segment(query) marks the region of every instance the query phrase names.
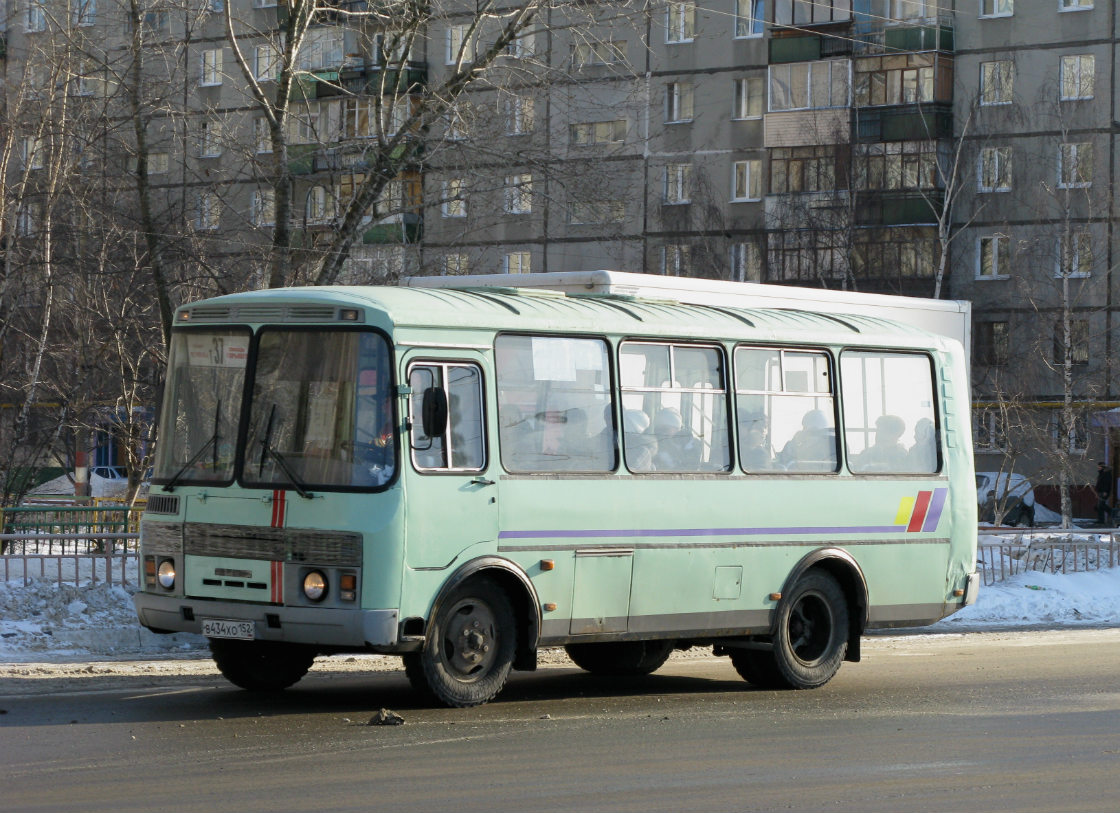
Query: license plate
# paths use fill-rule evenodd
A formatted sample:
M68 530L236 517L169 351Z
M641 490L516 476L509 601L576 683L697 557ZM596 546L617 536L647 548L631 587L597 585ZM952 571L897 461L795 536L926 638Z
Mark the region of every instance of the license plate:
M255 626L253 621L206 618L202 618L201 622L202 626L202 635L213 638L251 640L255 639Z

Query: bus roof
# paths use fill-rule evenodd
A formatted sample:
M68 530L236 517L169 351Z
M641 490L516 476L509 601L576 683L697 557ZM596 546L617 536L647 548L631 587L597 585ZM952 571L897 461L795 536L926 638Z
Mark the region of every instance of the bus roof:
M347 307L383 311L395 327L469 329L486 328L505 331L543 331L708 338L776 339L823 343L903 343L909 346L934 346L936 336L926 331L876 316L826 313L788 308L747 308L643 298L616 294L567 293L548 290L500 287L448 288L414 288L370 286L334 286L266 290L229 295L186 305L179 312L190 311L189 324L242 323L286 323L336 321L334 314Z

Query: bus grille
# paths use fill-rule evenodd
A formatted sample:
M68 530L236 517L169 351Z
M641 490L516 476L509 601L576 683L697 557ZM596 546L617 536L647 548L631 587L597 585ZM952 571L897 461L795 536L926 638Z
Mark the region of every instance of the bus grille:
M288 528L277 529L261 527L187 523L184 528L185 552L192 555L312 563L330 566L357 567L361 565L362 534L350 532L328 532L308 529Z
M146 508L146 512L152 514L168 514L173 515L179 513L179 497L176 495L155 495L149 497Z

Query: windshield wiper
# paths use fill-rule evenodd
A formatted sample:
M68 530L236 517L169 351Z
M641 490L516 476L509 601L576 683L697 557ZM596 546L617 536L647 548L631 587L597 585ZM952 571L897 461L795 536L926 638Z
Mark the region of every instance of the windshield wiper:
M275 460L279 467L300 496L306 499L314 499L314 494L307 489L305 484L295 474L282 453L272 448L270 443L276 408L273 403L269 416L264 437L261 442L262 448L258 469L258 477L263 477L263 470L266 459L270 457Z
M212 448L212 468L216 472L218 463L218 447L221 405L220 398L216 403L214 419L214 429L211 435L198 451L181 467L163 487L165 491L172 492L177 484L183 476L202 456L208 448Z

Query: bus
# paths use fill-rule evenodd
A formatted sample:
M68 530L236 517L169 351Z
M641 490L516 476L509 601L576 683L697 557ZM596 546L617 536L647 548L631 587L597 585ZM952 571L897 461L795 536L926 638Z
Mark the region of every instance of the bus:
M563 647L577 666L596 674L644 675L658 669L674 650L707 645L757 687L807 689L829 682L844 661L859 661L861 636L869 630L930 624L975 601L977 524L966 357L959 341L874 315L708 304L624 295L489 286L468 288L342 287L282 289L229 295L181 306L175 314L152 485L141 528L142 585L134 600L140 622L152 631L202 633L223 676L244 690L280 690L300 681L318 655L351 652L397 654L410 684L434 702L463 708L493 700L514 670L533 670L542 648Z

